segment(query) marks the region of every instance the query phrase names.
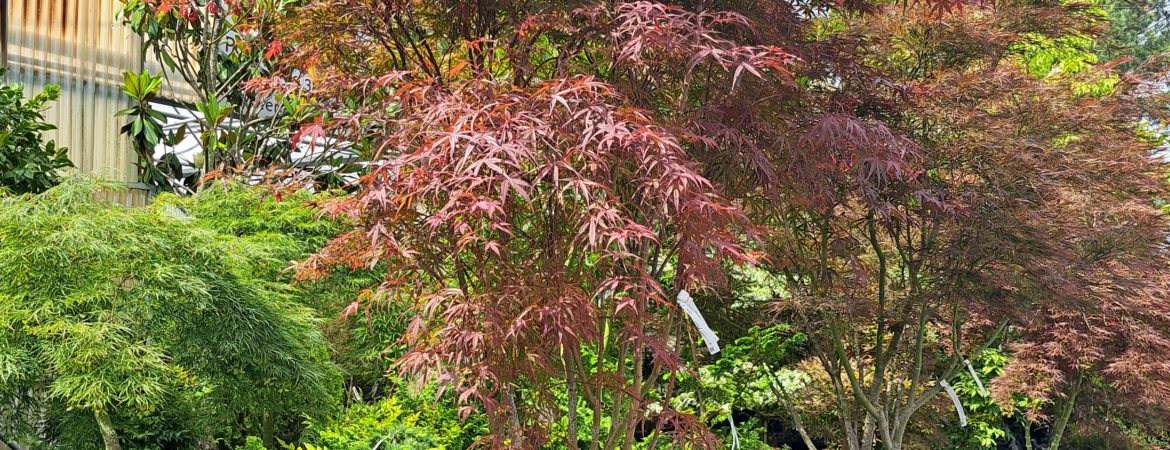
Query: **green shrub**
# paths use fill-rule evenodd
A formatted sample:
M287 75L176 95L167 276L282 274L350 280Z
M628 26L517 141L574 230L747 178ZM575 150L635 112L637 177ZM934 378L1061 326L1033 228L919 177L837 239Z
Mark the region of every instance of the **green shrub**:
M238 450L266 450L261 440L254 436L250 436L245 440L245 444L241 447L238 448Z
M154 208L128 209L93 200L95 191L114 188L107 184L69 180L39 195L0 196L0 429L19 429L45 443L35 448L80 448L99 439L87 424L104 423L127 448L158 448L169 442L185 448L217 438L230 442L261 431L260 422L300 421L302 416L327 417L340 398L341 384L336 367L329 360L328 347L311 310L295 303L279 284L255 275L253 250L236 239ZM49 410L44 414L62 418L58 423L29 427L41 419L18 411Z
M22 86L15 84L0 84L0 186L16 193L42 192L59 182L58 171L72 166L65 148L57 146L53 140L45 142L41 133L56 128L45 122L41 112L59 96L59 87L52 85L45 86L45 91L28 100L24 98ZM4 69L0 68L0 77L4 76Z
M252 186L231 180L219 180L206 186L195 195L184 197L168 194L158 195L154 207L187 216L193 224L236 238L236 245L249 248L250 268L254 275L285 284L281 287L297 302L316 311L325 320L322 327L331 344L331 356L346 374L348 384L373 393L385 391L385 376L391 362L404 352L397 342L405 328L405 321L396 305L380 305L376 314L341 317L344 309L358 299L362 291L379 284L386 272L383 268L353 270L335 268L331 275L320 280L292 283L293 271L288 270L292 261L300 261L317 251L326 241L344 230L345 223L322 216L317 205L336 198L334 193L316 193L303 190Z
M359 403L350 406L344 415L328 422L310 425L303 444L285 448L304 450L369 450L382 441L379 449L419 450L456 450L469 448L486 429L485 417L473 415L466 421L461 420L451 398L445 396L436 400L436 390L432 387L413 394L400 389L391 396L371 404Z

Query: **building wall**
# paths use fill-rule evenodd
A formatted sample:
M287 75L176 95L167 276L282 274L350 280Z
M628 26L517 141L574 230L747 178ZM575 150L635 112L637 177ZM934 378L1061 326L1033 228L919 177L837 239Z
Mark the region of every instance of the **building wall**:
M46 119L59 127L47 135L69 149L70 158L81 172L97 174L108 179L130 183L136 182L136 157L129 141L119 130L124 120L114 114L132 104L120 89L124 71L141 71L143 66L138 37L120 22L117 16L120 0L7 0L8 33L7 38L7 82L22 82L28 95L38 93L48 84L61 85L61 98L45 114ZM128 205L140 205L146 202L147 190L132 188L129 192L110 195L112 199Z
M153 52L147 52L144 63L146 71L155 75L162 75L164 78L158 97L174 103L192 105L199 101L199 96L193 87L184 80L182 76L167 69L164 64L155 56Z

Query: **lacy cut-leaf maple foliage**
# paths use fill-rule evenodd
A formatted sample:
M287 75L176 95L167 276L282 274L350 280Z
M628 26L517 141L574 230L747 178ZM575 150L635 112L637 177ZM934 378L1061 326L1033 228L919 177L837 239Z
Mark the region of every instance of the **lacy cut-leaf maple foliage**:
M390 267L385 282L350 311L393 300L411 305L418 314L406 338L414 349L399 362L402 370L453 388L468 414L482 406L493 426L484 443L495 447L590 442L593 448L629 448L638 440L672 439L703 448L718 444L700 422L671 408L677 374L695 357L690 324L670 301L678 289L701 289L718 298L727 267L752 262L784 280L787 291L774 301L779 317L802 327L827 378L839 429L799 430L811 449L810 432L836 437L845 448L901 447L913 436L920 410L940 410L941 383L984 347L1013 338L1016 362L1002 383L1038 374L1051 381L1026 394L1048 399L1075 368L1103 369L1122 391L1160 396L1164 370L1147 358L1165 347L1163 300L1146 279L1161 257L1153 250L1164 227L1148 201L1157 187L1124 96L1075 96L1068 81L1036 80L1023 73L1009 44L1028 34L1098 33L1078 4L1037 1L899 4L719 1L697 4L552 2L316 0L280 25L282 71L311 69L319 75L311 97L328 115L301 132L340 137L375 155L354 196L327 208L360 225L301 266L301 277L318 277L337 265ZM254 89L282 89L278 80L254 80ZM802 410L788 408L798 429ZM1075 352L1054 342L1083 344Z
M718 283L721 261L744 262L751 258L738 244L745 222L741 213L716 194L709 181L696 173L674 137L653 125L642 112L613 105L618 98L606 85L585 77L546 82L525 91L473 79L437 87L428 81L395 83L400 112L390 123L395 137L386 141L386 160L364 177L361 194L331 206L331 212L348 215L365 226L335 241L305 268L311 271L340 263L358 266L381 260L393 269L380 288L381 294L418 301L418 313L408 330L407 342L418 347L400 362L406 371L452 385L464 400L473 399L483 405L499 430L512 430L518 440L539 444L557 400L541 396L565 378L583 380L581 394L603 412L595 384L624 389L633 378L630 411L642 411L654 381L665 371L679 370L682 363L669 340L684 324L666 301L670 297L658 280L672 262L678 287ZM589 354L605 354L608 345L637 361L653 359L651 374L635 363L632 374L588 365ZM528 409L518 410L513 400L522 386ZM631 421L615 431L624 434Z
M677 290L721 286L724 265L750 262L754 256L742 244L754 233L743 214L700 172L701 166L685 151L700 135L683 120L654 110L663 102L680 106L673 113L690 113L691 79L701 73L719 74L728 93L745 77L785 80L794 57L774 46L740 45L715 28L747 28L747 18L734 13L692 13L677 7L644 2L622 4L614 9L551 7L528 15L529 10L493 3L491 12L459 10L464 4L447 5L466 15L441 16L435 5L385 2L319 2L306 7L288 35L305 52L290 55L291 64L314 64L326 77L315 97L334 111L328 131L372 146L376 161L354 197L330 206L332 213L348 215L362 227L338 239L302 267L301 276L313 277L341 263L356 266L385 262L391 270L375 297L412 303L417 313L405 339L415 348L399 362L402 370L454 389L467 408L482 407L493 427L484 444L536 448L548 443L551 427L563 419L569 423L561 439L576 448L579 436L597 448L628 448L646 433L706 448L718 443L693 417L671 409L671 389L687 355L696 354L687 338L691 325L672 303ZM633 90L625 74L656 73L664 66L671 70L654 80L663 91ZM486 38L485 24L509 28L511 43ZM590 416L578 418L578 404L584 405ZM564 388L567 401L552 395Z
M895 82L917 92L912 104L887 123L918 143L922 182L945 207L924 209L914 196L891 198L902 221L874 220L852 207L824 219L829 256L827 264L813 259L799 275L830 270L828 294L807 293L814 299L829 297L836 311L823 311L824 303L796 301L796 309L814 309L806 323L826 330L823 361L831 373L848 379L859 405L866 417L854 425L860 434L908 418L897 413L903 405L929 406L928 377L945 380L986 345L996 343L1012 351L1012 361L993 389L1002 406L1012 408L1012 394L1026 395L1036 406L1027 412L1028 422L1049 421L1056 448L1081 391L1094 390L1106 397L1139 395L1122 409L1141 415L1164 408L1170 394L1170 366L1157 357L1170 349L1170 302L1164 282L1166 219L1154 206L1154 198L1164 191L1151 145L1136 132L1139 101L1132 96L1133 80L1120 78L1107 63L1076 73L1053 72L1040 79L1026 73L1029 55L1016 46L1035 37L1096 36L1103 22L1078 2L1002 1L939 17L922 9L884 10L850 24L839 38L858 42L856 59L871 61ZM1104 94L1077 88L1093 83L1111 86ZM1091 408L1077 408L1087 423L1095 419ZM909 392L894 386L906 380L912 383ZM950 403L936 400L935 409L946 411ZM814 276L813 289L825 286Z

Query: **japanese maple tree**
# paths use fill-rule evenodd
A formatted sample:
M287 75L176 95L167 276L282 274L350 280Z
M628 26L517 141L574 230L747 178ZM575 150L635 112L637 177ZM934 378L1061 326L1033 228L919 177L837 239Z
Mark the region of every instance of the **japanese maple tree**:
M564 441L576 448L579 436L596 448L630 448L641 432L704 446L715 445L714 438L694 419L671 408L671 384L692 350L685 338L691 325L671 302L678 290L720 286L723 265L750 262L754 255L742 244L754 233L740 210L700 171L702 167L688 152L703 137L691 99L696 77L720 77L724 97L745 75L786 84L793 56L776 47L738 44L733 32L748 33L749 21L738 13L698 12L643 1L614 8L491 4L424 5L411 2L315 2L298 12L303 21L288 24L288 38L299 51L287 61L313 66L324 78L315 98L331 113L331 123L306 127L305 133L333 132L372 146L375 161L355 196L328 207L332 213L348 215L362 227L338 239L302 267L302 276L314 277L339 264L361 266L384 261L391 270L373 298L410 302L418 313L406 337L415 349L399 362L405 371L455 389L462 403L483 407L493 426L487 443L535 448L549 441L553 425L565 420ZM562 385L568 397L562 402L550 393ZM656 83L658 90L637 89L634 83ZM259 79L258 87L282 87ZM665 103L670 113L654 110Z
M646 438L651 448L666 438L706 448L717 444L701 422L673 407L677 376L704 353L692 344L693 326L671 301L680 289L694 290L702 303L725 298L724 277L739 265L753 264L784 282L773 303L778 317L805 331L840 425L836 430L804 430L798 402L786 401L787 412L809 448L812 434L832 435L847 449L904 448L926 410L939 409L946 381L984 348L1010 340L1015 359L996 391L1019 392L1024 375L1045 377L1024 393L1040 399L1060 398L1086 370L1109 377L1115 389L1164 399L1168 372L1148 358L1167 348L1164 297L1150 281L1165 223L1150 201L1159 187L1126 94L1129 84L1100 64L1078 76L1038 77L1031 42L1098 34L1100 26L1081 4L1037 1L872 4L867 2L561 2L316 0L305 4L275 30L281 73L313 71L317 83L309 98L327 114L300 133L343 138L372 156L355 195L326 208L359 224L300 267L302 278L319 277L338 265L390 267L382 284L350 308L351 313L389 300L412 306L417 315L406 338L413 348L399 363L404 372L451 387L468 410L482 408L492 423L491 446L627 448ZM277 76L248 83L259 92L293 88Z
M1170 310L1158 270L1165 260L1161 247L1167 224L1152 200L1161 190L1151 144L1139 138L1131 83L1112 72L1112 65L1072 60L1067 48L1052 48L1100 32L1102 24L1085 5L1026 1L973 5L941 15L925 6L881 8L867 17L842 19L832 39L854 43L847 52L910 93L892 107L856 103L868 123L879 121L914 143L905 147L910 168L839 157L823 166L828 194L812 205L771 202L748 212L756 224L776 223L770 270L786 278L788 291L775 305L784 318L800 324L810 336L812 353L826 373L847 448L902 448L911 437L921 410L952 407L940 395L965 364L989 345L1005 345L1014 357L994 389L1007 407L1012 393L1027 395L1037 407L1027 414L1035 422L1052 413L1053 446L1058 447L1078 393L1089 388L1088 377L1101 377L1105 393L1142 392L1133 409L1164 404L1169 384L1165 364L1153 361L1170 343L1165 313ZM873 131L848 133L846 123L793 138L824 155L873 145Z

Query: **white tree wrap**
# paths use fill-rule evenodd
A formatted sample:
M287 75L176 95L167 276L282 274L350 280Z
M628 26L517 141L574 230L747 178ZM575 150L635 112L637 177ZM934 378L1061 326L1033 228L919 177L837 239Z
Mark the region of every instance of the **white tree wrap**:
M677 297L677 302L682 309L690 318L699 330L701 336L708 349L710 354L714 355L720 351L718 343L719 338L708 325L690 295L686 290L681 290Z
M976 372L971 364L969 360L963 360L969 372L976 384L982 396L987 397L988 393L985 388Z
M967 418L963 407L960 400L951 385L945 380L940 380L939 384L944 388L951 399L954 405L960 420L961 427L965 427L967 424Z

